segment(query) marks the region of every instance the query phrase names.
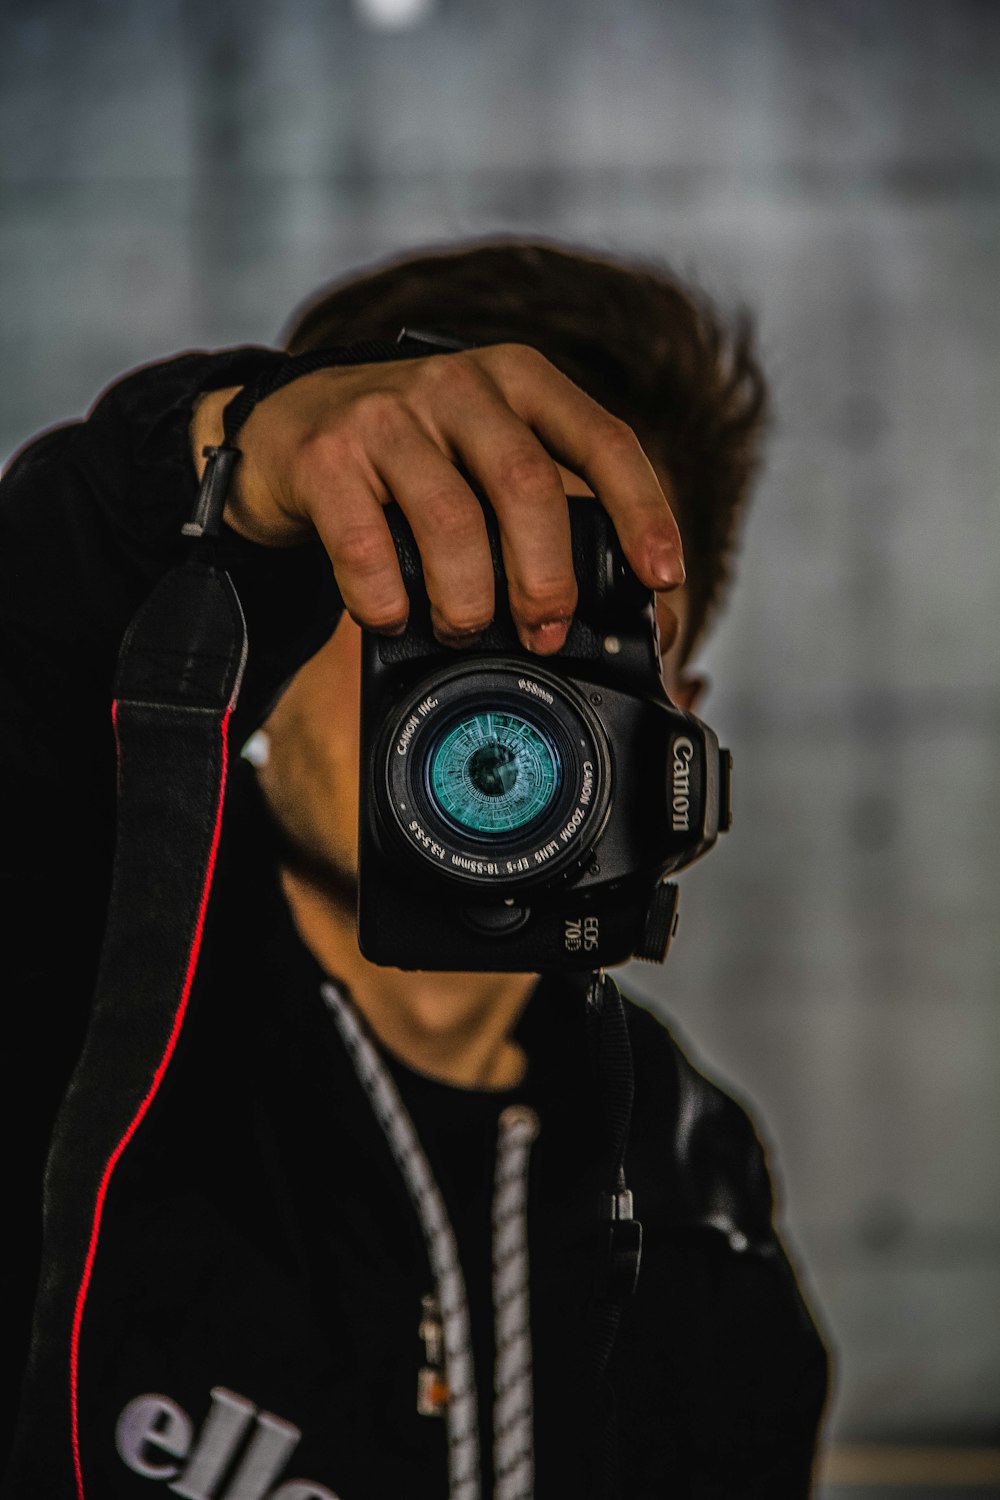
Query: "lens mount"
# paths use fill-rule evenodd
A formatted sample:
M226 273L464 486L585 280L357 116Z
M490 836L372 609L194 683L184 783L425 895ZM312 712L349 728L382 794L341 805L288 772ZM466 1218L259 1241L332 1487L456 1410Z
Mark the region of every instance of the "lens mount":
M607 817L611 791L611 750L604 728L582 694L556 676L522 661L482 657L441 670L423 681L388 719L377 753L376 793L385 821L395 837L425 865L465 887L520 888L548 879L582 862L602 830Z

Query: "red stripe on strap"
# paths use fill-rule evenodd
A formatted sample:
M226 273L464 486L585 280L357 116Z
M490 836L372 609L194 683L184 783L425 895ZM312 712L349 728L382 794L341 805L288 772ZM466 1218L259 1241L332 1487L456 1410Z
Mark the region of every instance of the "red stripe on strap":
M78 1375L80 1331L96 1253L105 1201L111 1178L118 1162L155 1098L175 1050L183 1024L201 947L206 910L213 879L220 834L227 775L228 726L231 709L227 709L221 723L222 771L213 833L206 874L182 991L169 1038L148 1090L129 1125L107 1162L97 1192L88 1249L81 1281L76 1300L71 1336L70 1369L71 1438L78 1500L86 1500L80 1456L78 1414ZM120 755L117 700L113 705L112 716Z

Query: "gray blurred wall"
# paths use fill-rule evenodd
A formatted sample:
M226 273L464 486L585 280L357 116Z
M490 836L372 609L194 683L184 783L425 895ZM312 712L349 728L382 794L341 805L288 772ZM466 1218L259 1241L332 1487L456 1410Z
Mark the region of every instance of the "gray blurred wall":
M293 305L333 273L406 246L497 230L539 233L670 258L729 302L756 307L780 414L731 609L704 658L716 686L705 712L736 751L737 827L713 858L684 877L682 932L664 971L636 968L627 978L757 1110L781 1173L786 1229L839 1354L833 1431L850 1436L995 1439L1000 1433L1000 1022L997 1015L997 652L1000 269L1000 8L986 0L550 0L438 0L411 29L378 30L346 1L91 4L20 1L0 17L2 449L7 454L41 426L80 413L119 370L181 347L273 340Z

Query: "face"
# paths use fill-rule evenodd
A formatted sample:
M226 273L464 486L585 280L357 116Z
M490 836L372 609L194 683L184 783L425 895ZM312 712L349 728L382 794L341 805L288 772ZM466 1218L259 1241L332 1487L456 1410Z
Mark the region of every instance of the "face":
M297 672L264 726L270 742L270 757L258 773L262 790L286 842L288 860L320 879L330 895L352 912L356 902L361 630L346 614L326 644ZM681 707L693 708L700 684L681 672L677 654L686 619L687 603L683 589L656 599L665 682L670 697Z

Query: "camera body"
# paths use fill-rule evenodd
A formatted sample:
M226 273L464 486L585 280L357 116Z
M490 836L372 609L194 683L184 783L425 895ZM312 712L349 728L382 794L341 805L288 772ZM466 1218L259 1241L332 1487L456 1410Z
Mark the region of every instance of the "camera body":
M629 568L607 513L590 497L568 500L579 601L564 648L552 658L533 655L521 647L510 615L496 518L483 502L494 565L497 599L494 620L474 650L445 649L434 639L419 555L407 521L396 505L386 510L411 604L408 630L397 639L364 632L362 649L358 931L361 950L374 963L408 969L536 972L600 968L638 957L662 962L675 928L677 890L666 878L707 851L730 822L730 757L709 727L671 703L663 687L653 595Z

